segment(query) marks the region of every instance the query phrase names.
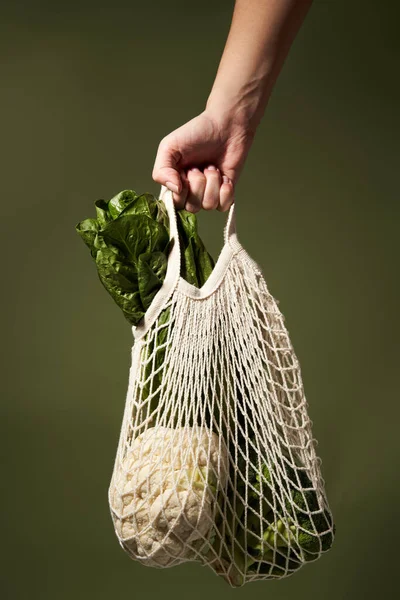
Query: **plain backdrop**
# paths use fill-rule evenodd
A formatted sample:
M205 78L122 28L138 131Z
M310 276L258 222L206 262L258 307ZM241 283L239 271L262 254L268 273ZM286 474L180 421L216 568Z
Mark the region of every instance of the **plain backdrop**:
M0 19L1 204L1 390L2 502L1 519L1 597L7 600L125 600L129 598L217 599L266 597L275 600L347 600L395 597L399 527L399 286L398 111L399 17L395 2L316 0L296 40L274 92L236 192L238 235L245 247L262 268L271 291L280 302L301 367L328 494L337 525L337 537L333 550L286 581L254 583L235 591L206 568L191 564L164 571L150 570L131 561L117 544L108 510L107 496L125 400L132 340L130 327L99 283L91 257L74 230L76 222L93 214L93 202L127 188L158 193L150 175L159 139L203 109L218 64L229 25L233 2L228 0L127 2L23 0L2 5ZM220 251L225 214L200 214L201 235L214 256Z

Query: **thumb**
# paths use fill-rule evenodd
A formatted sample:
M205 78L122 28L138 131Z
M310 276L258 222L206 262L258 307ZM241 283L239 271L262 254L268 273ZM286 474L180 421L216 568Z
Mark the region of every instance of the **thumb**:
M182 183L179 171L177 166L181 158L180 152L175 150L167 143L162 142L159 146L152 174L153 180L165 186L173 192L178 193L182 192Z

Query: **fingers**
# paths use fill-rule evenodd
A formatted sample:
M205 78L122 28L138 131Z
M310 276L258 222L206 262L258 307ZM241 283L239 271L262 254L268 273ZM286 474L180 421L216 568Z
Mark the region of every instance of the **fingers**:
M211 165L204 170L204 174L206 179L206 186L203 197L202 204L203 209L207 210L211 210L216 209L219 204L219 196L221 183L220 172L215 166Z
M180 193L172 193L175 206L178 210L184 208L187 198L189 190L189 182L186 174L184 170L179 171L180 179L182 185ZM171 188L167 185L166 187Z
M202 206L202 202L206 185L206 177L198 168L194 168L189 170L187 174L187 178L189 185L189 192L186 200L185 209L190 212L195 213L199 212Z
M228 210L232 204L234 199L234 190L233 185L231 181L225 174L222 178L223 180L220 190L220 199L219 204L217 208L219 211L224 212Z
M176 149L178 145L170 135L161 141L158 149L152 175L155 181L165 186L172 192L175 205L177 209L185 208L190 212L195 213L202 209L211 210L227 211L233 202L233 183L226 175L222 176L219 170L213 165L208 166L203 172L196 167L185 172L181 167L182 157L180 151Z
M232 181L225 175L221 177L220 171L215 166L211 165L202 172L197 168L190 169L187 173L188 192L185 203L184 208L190 212L195 213L199 212L202 208L205 210L211 210L216 209L222 212L228 211L234 199L234 189Z

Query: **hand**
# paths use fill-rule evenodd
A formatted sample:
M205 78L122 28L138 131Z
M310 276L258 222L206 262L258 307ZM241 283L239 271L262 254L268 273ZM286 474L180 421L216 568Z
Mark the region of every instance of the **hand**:
M255 135L241 125L226 117L217 119L207 108L204 112L168 135L160 143L152 175L154 180L170 189L173 193L174 202L177 208L183 208L196 214L201 208L207 210L217 209L223 211L228 210L233 201L234 188Z

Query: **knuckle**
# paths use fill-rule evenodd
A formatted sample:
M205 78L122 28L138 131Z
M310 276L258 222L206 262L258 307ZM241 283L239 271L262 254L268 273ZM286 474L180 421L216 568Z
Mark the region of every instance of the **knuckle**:
M169 140L168 136L164 136L166 137L162 138L158 146L159 150L164 150L168 148L169 146Z
M169 139L167 138L163 138L159 144L157 152L157 156L158 158L163 157L163 158L167 155L171 154L173 150L172 151L172 146Z
M162 178L161 178L159 169L155 168L154 168L152 172L152 178L155 182L159 183L163 183Z
M196 190L203 190L206 184L206 180L205 176L201 173L199 174L197 173L193 173L195 174L190 174L188 178L191 183L191 184L195 186Z

